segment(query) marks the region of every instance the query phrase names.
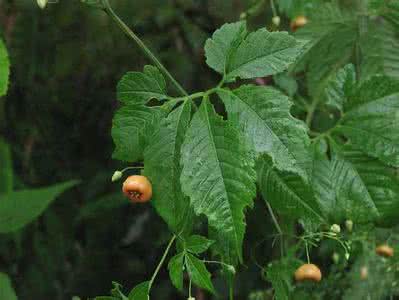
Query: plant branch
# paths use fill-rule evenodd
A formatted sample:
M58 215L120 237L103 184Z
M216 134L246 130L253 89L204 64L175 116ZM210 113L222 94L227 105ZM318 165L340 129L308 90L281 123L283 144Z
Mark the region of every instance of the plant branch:
M160 70L172 83L180 93L184 96L188 94L184 89L174 78L169 72L151 51L142 41L115 13L110 5L108 0L101 0L105 11L111 18L122 30L128 37L135 41L135 42L144 53L148 59L152 61Z
M172 245L176 238L176 235L173 235L173 236L169 242L166 249L165 250L163 255L150 280L149 284L149 288L150 290L156 277L165 260L170 249Z

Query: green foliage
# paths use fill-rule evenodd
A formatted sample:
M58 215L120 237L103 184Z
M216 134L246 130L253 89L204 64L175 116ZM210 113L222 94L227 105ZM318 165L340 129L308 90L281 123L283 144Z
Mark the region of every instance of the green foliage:
M147 280L146 282L141 283L132 289L128 296L128 299L131 300L148 300L149 298L149 290L150 284Z
M184 257L185 259L184 253L180 253L180 254L175 255L170 261L168 265L169 273L170 278L174 286L179 290L183 290L183 282L184 262Z
M15 191L0 195L0 233L6 233L16 231L31 222L40 215L55 198L68 189L77 184L76 180L49 187L31 190Z
M6 94L7 93L8 85L9 72L10 64L7 51L4 43L0 38L0 97Z
M187 228L190 216L192 215L189 205L189 201L181 191L180 181L181 169L180 163L181 155L181 149L184 139L191 117L191 112L192 108L190 102L185 102L170 114L167 118L163 120L158 129L150 139L149 144L145 151L144 156L146 162L145 167L144 174L150 178L151 182L156 182L153 188L153 204L158 212L173 231L177 233Z
M287 69L290 64L293 63L301 52L303 44L292 37L285 32L268 32L265 28L248 34L245 22L237 22L239 23L226 24L214 33L212 39L208 39L205 46L205 50L207 59L207 64L216 71L223 75L226 81L233 81L238 77L244 79L258 77L262 77L279 73Z
M15 300L17 300L17 297L13 288L11 284L11 282L9 278L6 274L2 273L0 273L0 299Z
M265 271L267 280L271 282L275 291L275 296L276 300L288 300L292 294L294 287L292 283L292 275L295 271L301 264L301 261L291 257L287 257L282 259L278 261L271 262L267 267Z
M186 195L190 196L191 204L197 214L206 214L210 226L217 230L216 237L220 252L227 261L234 264L238 260L242 260L242 244L245 230L244 215L243 209L247 206L252 206L252 201L255 194L255 172L253 168L253 159L245 142L237 128L228 121L224 121L221 117L217 115L208 100L205 100L194 116L182 147L182 157L181 162L183 166L181 177L182 188Z
M11 156L11 152L9 148L9 145L7 144L0 137L0 162L1 166L0 171L0 183L1 181L0 190L0 195L2 194L11 192L13 188L13 178L14 180L12 161Z
M186 254L185 255L185 264L188 273L193 282L200 287L213 293L215 293L215 292L211 279L211 275L208 271L204 263L193 255L189 253L188 253Z
M273 160L273 163L278 170L294 172L307 179L306 169L310 159L308 148L310 144L306 128L302 122L292 117L290 113L290 108L292 104L287 97L280 92L274 89L266 87L245 85L233 91L223 89L218 93L224 102L229 116L232 120L237 120L248 141L252 142L255 151L259 154L267 153Z

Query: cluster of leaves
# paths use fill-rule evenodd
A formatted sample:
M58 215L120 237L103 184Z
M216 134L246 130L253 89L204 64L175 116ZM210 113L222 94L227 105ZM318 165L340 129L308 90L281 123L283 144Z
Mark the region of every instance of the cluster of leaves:
M133 72L126 74L118 85L118 97L123 107L114 115L113 136L116 147L114 158L132 162L144 159L144 172L154 184L154 206L175 234L179 235L185 231L186 218L193 213L207 216L210 236L215 242L210 249L224 262L235 265L242 261L242 247L245 231L245 209L253 205L257 183L263 197L279 215L289 220L302 220L306 230L351 220L357 224L366 223L391 226L397 224L399 207L399 183L397 172L399 165L399 84L396 78L397 47L386 41L391 38L396 43L395 18L390 14L381 14L382 19L366 13L359 15L347 12L334 1L319 6L310 17L310 24L299 31L296 38L282 32L272 32L262 29L249 33L244 22L223 25L205 44L206 63L223 77L218 86L207 91L178 97L168 95L164 78L155 67L146 66L143 73ZM272 87L249 84L234 88L230 85L239 79L249 79L276 75L289 69L293 72L305 71L306 95L294 94L294 101L302 101L307 124L290 114L292 102L284 93ZM316 117L322 111L331 115L333 120L327 129L319 128ZM393 31L391 35L376 33L374 28ZM193 281L202 272L198 269L198 274L188 272ZM160 105L148 105L152 99L158 100ZM374 40L372 49L366 41ZM268 276L275 278L282 275L276 274ZM270 268L269 275L277 272ZM181 264L184 256L178 256Z

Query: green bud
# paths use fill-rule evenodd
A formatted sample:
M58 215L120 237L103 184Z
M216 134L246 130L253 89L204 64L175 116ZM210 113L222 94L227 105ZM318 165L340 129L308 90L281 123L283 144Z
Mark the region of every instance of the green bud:
M273 24L278 27L280 24L281 20L279 16L274 16L272 19Z
M341 229L339 225L338 224L334 224L330 227L330 231L336 234L340 233L341 231Z
M45 8L48 2L48 0L37 0L37 3L40 8L43 9Z
M353 228L353 221L351 220L346 220L345 223L346 229L350 232L352 232Z
M231 265L227 265L229 266L226 266L226 268L228 271L229 272L233 274L233 276L236 272L235 267Z
M340 255L336 252L334 252L332 256L332 259L335 264L339 264L338 263L340 259Z
M122 176L124 174L120 171L115 171L113 175L112 176L112 180L111 178L112 182L118 181Z

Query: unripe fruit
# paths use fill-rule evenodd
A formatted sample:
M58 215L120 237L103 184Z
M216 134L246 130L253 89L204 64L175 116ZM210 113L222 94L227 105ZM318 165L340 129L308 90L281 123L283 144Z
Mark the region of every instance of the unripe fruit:
M295 280L299 282L305 281L309 281L318 282L322 279L322 274L320 270L316 265L312 264L304 264L298 268L295 272Z
M152 196L152 186L147 177L139 175L134 175L128 177L123 184L122 190L125 195L134 203L142 203L146 202L150 200Z
M339 225L338 224L334 224L330 227L330 231L333 233L337 234L341 232L341 229Z
M350 232L352 232L353 228L353 221L351 220L346 220L345 223L346 229Z
M304 16L299 16L295 18L294 18L291 23L290 28L291 26L292 31L295 31L300 28L306 25L308 22L307 18Z
M281 20L279 16L274 16L272 19L273 24L278 27L280 24Z
M366 266L362 266L360 270L360 277L362 280L366 280L368 277L368 268Z
M376 248L376 254L383 257L392 257L394 254L394 249L391 247L385 244L383 245L381 245Z

